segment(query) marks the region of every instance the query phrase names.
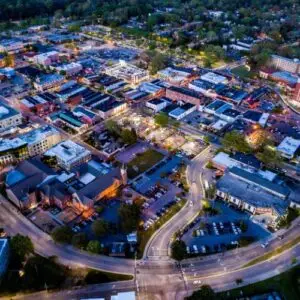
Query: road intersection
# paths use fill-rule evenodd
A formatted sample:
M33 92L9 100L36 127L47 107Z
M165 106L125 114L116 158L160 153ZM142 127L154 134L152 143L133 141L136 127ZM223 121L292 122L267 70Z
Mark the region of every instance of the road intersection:
M226 290L236 287L236 278L243 278L243 284L248 284L274 276L291 267L291 258L300 258L300 246L298 245L283 252L279 255L261 263L245 268L245 264L255 258L267 252L275 249L300 235L298 219L284 234L285 238L281 240L275 237L270 243L268 249L263 249L258 242L247 247L226 252L225 254L194 258L183 261L180 266L170 258L170 242L176 232L181 229L199 213L203 196L203 179L207 174L207 170L203 167L212 156L213 146L206 148L188 164L186 176L190 189L189 198L186 205L151 238L145 249L143 260L129 260L89 254L69 246L58 245L45 233L39 229L29 220L20 213L7 200L2 197L0 207L0 222L4 224L6 231L11 235L18 233L30 236L34 244L37 253L44 256L57 256L59 261L66 265L77 267L87 267L111 272L135 275L135 280L94 286L89 286L73 290L52 293L44 292L38 293L38 299L47 299L51 298L62 299L78 299L106 294L112 292L127 290L137 290L138 299L182 299L199 287L199 282L209 284L217 291ZM22 299L30 299L23 295L15 298Z

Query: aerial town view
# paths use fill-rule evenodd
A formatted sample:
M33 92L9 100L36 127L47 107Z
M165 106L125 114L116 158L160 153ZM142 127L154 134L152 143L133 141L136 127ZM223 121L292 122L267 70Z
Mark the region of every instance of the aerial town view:
M159 300L300 300L300 0L0 0L0 299Z

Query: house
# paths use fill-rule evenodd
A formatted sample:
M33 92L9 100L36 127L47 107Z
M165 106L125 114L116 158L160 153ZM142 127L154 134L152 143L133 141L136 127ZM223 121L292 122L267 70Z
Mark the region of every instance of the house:
M224 76L211 72L209 72L205 74L201 76L200 75L200 79L211 83L215 85L220 84L226 84L228 83L228 79Z

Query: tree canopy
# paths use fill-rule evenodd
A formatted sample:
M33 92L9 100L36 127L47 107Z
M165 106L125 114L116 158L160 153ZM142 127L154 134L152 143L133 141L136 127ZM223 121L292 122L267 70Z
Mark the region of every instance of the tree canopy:
M51 235L54 241L60 243L71 243L73 235L73 233L69 226L62 226L55 229L54 230Z
M10 242L10 246L13 253L20 261L24 261L26 257L34 252L34 248L33 244L31 240L28 236L23 236L19 234L18 234L11 238Z

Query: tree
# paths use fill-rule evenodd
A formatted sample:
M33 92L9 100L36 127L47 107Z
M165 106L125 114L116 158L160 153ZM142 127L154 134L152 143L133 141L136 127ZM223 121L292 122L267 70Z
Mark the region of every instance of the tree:
M262 152L257 153L257 158L267 167L272 167L270 168L277 167L281 167L283 163L283 160L281 156L277 150L269 146L265 146Z
M108 225L106 221L102 219L98 220L96 220L92 225L92 229L94 233L97 237L102 237L106 235L108 231Z
M226 133L223 139L222 140L222 144L224 147L226 149L232 152L232 151L236 151L246 153L251 153L252 150L251 149L249 145L245 139L243 135L236 131L233 131Z
M120 128L118 124L116 124L118 123L112 120L109 120L105 122L105 127L110 133L118 135L120 134Z
M127 144L131 145L137 142L137 135L135 129L130 129L132 130L127 129L123 129L125 130L122 130L121 134L121 138L124 143Z
M216 295L212 288L208 285L202 285L200 289L192 294L193 295L188 298L190 300L213 300L217 299L216 296Z
M137 230L138 225L140 221L140 207L135 203L131 204L133 205L126 204L125 203L120 206L118 213L120 217L120 221L121 225L122 228L125 233L129 233Z
M166 56L160 53L156 53L153 57L150 63L150 71L151 75L152 75L156 74L159 70L163 69L167 66L167 62L168 60Z
M87 243L87 239L86 234L82 232L83 233L78 233L74 235L73 234L72 240L72 242L71 240L73 246L80 249L84 249L86 247Z
M88 246L87 244L86 250L91 253L98 254L101 252L101 247L100 242L96 240L91 240L93 241L89 241Z
M55 229L54 230L51 235L54 241L60 243L71 243L73 234L72 230L67 226L62 226Z
M13 54L9 54L7 52L4 57L4 65L7 67L14 67L15 63L14 55Z
M156 124L162 127L166 127L168 125L169 121L169 117L164 113L161 113L157 114L154 118Z
M179 261L183 260L186 256L186 245L184 241L180 240L176 240L172 245L172 249L171 247L172 253L172 258L173 258L178 261Z
M18 234L11 238L10 243L11 250L14 256L15 255L20 261L24 261L26 257L34 252L34 248L33 244L31 240L28 236L25 236Z

